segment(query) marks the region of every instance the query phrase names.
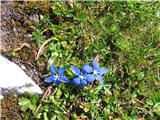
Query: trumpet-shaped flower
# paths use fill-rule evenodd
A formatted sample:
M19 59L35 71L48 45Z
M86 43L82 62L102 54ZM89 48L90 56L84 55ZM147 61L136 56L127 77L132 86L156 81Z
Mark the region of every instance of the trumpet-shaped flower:
M93 65L93 72L95 79L97 79L101 85L104 81L102 75L108 72L108 69L104 67L100 68L99 65L99 63L95 60L94 59L92 63Z
M65 71L65 68L64 67L60 67L58 70L58 74L56 71L56 68L53 64L50 68L50 73L51 71L52 75L47 77L44 81L49 83L53 83L57 86L61 83L65 83L69 82L68 78L67 77L62 75Z
M73 72L76 76L77 77L73 78L72 83L75 85L85 86L89 83L90 83L94 81L94 75L92 74L87 74L90 73L93 71L92 67L88 64L84 65L82 68L82 73L78 67L74 66L71 67Z

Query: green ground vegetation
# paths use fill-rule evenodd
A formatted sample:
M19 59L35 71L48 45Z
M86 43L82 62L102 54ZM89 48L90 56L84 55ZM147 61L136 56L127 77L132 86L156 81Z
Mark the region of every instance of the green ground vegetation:
M69 68L70 65L82 66L85 63L92 62L96 55L100 54L100 65L109 68L109 72L104 76L105 82L102 86L96 83L82 88L73 87L72 85L62 84L56 88L56 92L54 94L50 95L48 99L42 101L42 106L36 116L37 119L52 120L86 119L97 120L138 120L156 120L160 119L160 2L156 1L146 2L133 2L135 1L121 2L111 1L91 2L74 2L73 8L69 6L64 2L52 2L50 15L46 16L45 18L34 23L36 29L33 33L33 37L37 45L41 46L45 41L50 40L44 47L43 51L36 62L40 65L56 64L60 58L61 64ZM24 117L29 118L27 117L33 118L33 112L37 106L41 96L35 96L27 97L25 96L20 99L19 103L22 109L25 113Z

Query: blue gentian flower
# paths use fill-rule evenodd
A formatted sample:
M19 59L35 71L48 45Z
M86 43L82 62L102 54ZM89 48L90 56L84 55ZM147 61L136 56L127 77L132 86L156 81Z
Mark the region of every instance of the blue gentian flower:
M93 72L95 79L97 79L101 85L104 81L102 75L108 72L108 69L104 67L100 68L99 65L99 63L95 60L94 59L92 63L93 65Z
M60 67L57 74L56 69L56 68L53 64L50 68L50 71L53 75L47 77L44 81L49 83L53 83L57 86L61 83L65 83L69 82L68 78L66 76L62 76L62 75L65 71L66 69L64 67Z
M73 78L72 82L74 85L85 86L89 83L92 83L94 80L94 75L92 74L87 74L90 73L94 70L92 68L89 64L85 64L82 68L82 73L79 68L75 66L71 66L73 73L78 77Z

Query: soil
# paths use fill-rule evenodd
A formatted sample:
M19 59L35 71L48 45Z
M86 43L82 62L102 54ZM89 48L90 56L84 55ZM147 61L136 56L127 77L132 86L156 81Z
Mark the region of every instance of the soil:
M1 107L2 111L1 116L1 120L22 120L21 112L19 106L17 106L17 104L18 98L14 96L8 96L10 97L6 97L2 100L1 104L3 105Z
M6 57L10 60L14 62L22 68L26 73L30 77L43 89L45 89L42 84L43 76L42 76L46 68L46 66L41 66L37 65L37 63L35 59L39 48L35 43L33 39L31 34L33 25L32 25L34 21L40 19L40 16L45 16L43 15L48 14L50 2L47 1L43 3L43 0L42 2L38 2L32 1L34 2L18 1L20 2L12 1L2 1L1 4L1 46L0 50L2 55ZM17 100L18 98L12 96L8 96L10 97L7 97L1 101L2 112L1 119L4 120L17 120L21 119L20 111L18 106L17 105Z

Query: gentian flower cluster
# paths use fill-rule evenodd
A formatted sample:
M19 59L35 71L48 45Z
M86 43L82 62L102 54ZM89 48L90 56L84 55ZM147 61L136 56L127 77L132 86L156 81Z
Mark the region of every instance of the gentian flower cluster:
M91 83L95 81L96 80L98 80L101 85L104 81L102 75L108 72L108 69L104 67L100 68L98 63L95 59L94 61L93 59L92 66L89 64L85 64L82 68L82 70L81 70L76 66L71 66L72 71L75 75L76 77L72 79L72 84L74 85L85 86L89 83ZM52 83L57 86L61 83L65 83L69 82L69 79L65 76L61 75L65 72L66 69L64 67L60 67L58 70L58 72L57 74L56 68L53 64L50 68L50 70L52 74L52 75L47 77L44 81L50 83Z
M90 64L87 64L83 66L82 71L83 72L80 71L78 67L74 66L71 67L73 72L76 76L77 77L73 78L72 83L75 85L85 86L89 83L93 82L94 80L94 76L95 75L91 74L88 73L92 72L92 68L88 65Z
M92 68L89 64L85 64L82 68L82 72L80 72L80 71L76 66L72 66L72 69L73 73L78 77L73 78L72 84L73 83L75 85L85 86L86 85L89 83L91 83L95 81L96 80L98 80L101 85L104 81L102 75L108 72L108 69L104 67L100 68L98 62L95 60L93 60L92 64Z

